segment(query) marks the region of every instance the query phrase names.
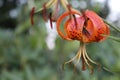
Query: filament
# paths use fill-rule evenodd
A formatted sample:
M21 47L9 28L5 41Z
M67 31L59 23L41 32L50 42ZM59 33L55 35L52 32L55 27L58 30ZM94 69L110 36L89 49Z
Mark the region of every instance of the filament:
M67 64L75 60L76 58L77 62L76 61L75 65L78 64L79 61L82 56L82 70L85 70L85 62L87 64L91 71L91 75L93 72L93 67L89 62L93 63L99 66L99 64L95 62L91 59L89 57L87 54L85 46L85 43L81 43L80 47L76 55L77 56L75 56L71 59L63 64L63 67L66 63Z
M75 65L77 65L80 59L82 54L81 53L81 47L78 52L78 56L76 57L77 59L77 61Z
M94 64L98 65L98 70L100 70L100 64L96 62L89 58L89 57L86 51L86 47L85 50L85 54L88 60Z
M93 67L88 63L89 59L88 61L85 54L85 44L83 42L83 53L82 54L85 61L88 66L91 70L91 75L93 72Z
M67 64L71 62L76 59L79 55L80 54L81 54L79 50L77 54L76 55L76 56L73 57L73 58L63 64Z

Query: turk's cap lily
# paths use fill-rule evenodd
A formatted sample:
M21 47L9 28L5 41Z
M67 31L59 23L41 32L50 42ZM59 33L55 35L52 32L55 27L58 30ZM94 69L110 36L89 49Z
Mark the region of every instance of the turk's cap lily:
M88 10L86 10L83 14L82 16L80 13L79 13L75 11L67 12L64 13L58 18L57 23L57 30L60 36L65 39L68 40L77 40L83 42L97 42L102 41L107 37L103 36L102 35L102 34L107 35L111 34L110 33L109 27L104 22L95 12ZM66 34L66 35L62 33L62 31L60 29L60 24L64 18L70 15L70 14L74 15L76 14L80 16L78 17L73 17L72 19L70 18L66 21L64 26L64 30Z
M105 40L106 38L110 33L110 31L108 25L104 23L104 22L95 12L88 10L84 11L82 14L82 15L78 12L71 10L72 11L68 11L62 14L58 19L56 23L57 27L58 34L64 39L67 40L77 40L81 42L80 47L76 55L77 56L75 56L71 59L62 65L67 64L75 60L75 59L77 60L76 65L79 61L81 57L82 59L82 70L86 70L86 66L87 64L91 71L91 73L93 73L93 67L90 63L90 62L99 66L97 67L100 67L100 64L96 62L89 58L88 53L87 55L86 46L85 48L86 43L95 42L97 42ZM60 29L60 25L64 18L68 17L66 16L70 16L65 22L64 27L65 35ZM75 16L78 15L77 17ZM105 35L107 36L102 36Z

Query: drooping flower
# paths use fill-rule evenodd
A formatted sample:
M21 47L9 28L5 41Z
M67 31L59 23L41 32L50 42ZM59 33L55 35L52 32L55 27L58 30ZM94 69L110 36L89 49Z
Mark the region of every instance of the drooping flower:
M94 12L89 10L86 10L82 15L78 12L72 10L67 12L66 12L61 15L58 19L56 25L57 23L57 29L58 33L63 39L68 40L76 40L80 41L81 44L78 52L75 57L74 57L70 60L64 63L66 64L71 62L76 59L77 59L77 64L79 61L81 57L82 59L82 70L85 70L85 65L87 64L90 69L91 69L91 73L93 73L93 68L91 64L90 63L90 62L98 65L99 67L99 64L92 60L91 60L87 54L85 46L87 44L85 43L98 42L102 41L106 39L106 36L101 36L104 35L109 35L110 33L109 27L105 24L101 18ZM68 18L65 23L64 28L65 34L63 34L63 33L60 29L60 25L64 18L68 17L66 16L70 16L73 15L73 17L72 18ZM78 15L78 17L75 16Z
M91 64L90 63L90 62L98 65L99 67L99 64L90 59L88 55L87 54L86 47L85 49L86 43L97 42L99 42L105 40L106 38L110 33L110 31L108 25L104 23L102 19L94 12L89 10L87 10L81 14L79 11L71 7L71 6L68 2L67 0L50 0L46 3L44 3L43 7L36 11L35 12L35 8L32 8L31 12L30 16L31 14L31 22L33 26L34 22L33 18L35 14L40 14L38 13L42 12L43 18L46 22L49 18L51 27L52 29L52 22L55 21L56 21L57 27L57 31L58 33L63 39L68 40L76 40L80 41L80 47L78 51L78 52L75 57L74 57L70 60L64 63L65 64L69 63L76 59L77 59L77 61L76 65L79 61L81 57L82 61L82 70L85 70L86 65L86 63L91 70L91 74L93 72L93 68ZM61 3L64 8L67 12L63 13L58 19L58 15L59 7L58 7L60 3ZM60 25L64 18L66 18L68 15L69 17L66 21L64 27L65 35L60 29ZM54 8L52 12L48 12L47 10L52 7L54 6ZM103 36L104 35L106 36Z

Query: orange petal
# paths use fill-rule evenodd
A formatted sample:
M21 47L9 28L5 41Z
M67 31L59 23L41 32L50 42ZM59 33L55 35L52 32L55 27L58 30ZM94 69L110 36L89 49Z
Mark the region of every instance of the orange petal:
M108 26L106 24L106 28L105 31L103 35L106 35L106 36L100 36L103 38L99 41L101 41L105 40L108 34L109 36L110 34L110 30Z
M60 29L60 25L64 18L68 16L70 15L68 14L76 14L80 15L81 14L75 11L70 11L72 12L66 12L61 15L58 19L56 23L57 27L57 31L60 36L64 39L68 40L72 40L70 38L62 33Z
M85 12L85 16L91 20L93 24L95 32L94 30L94 34L96 35L93 35L97 38L96 39L97 42L102 40L104 37L100 35L102 34L105 34L106 33L106 29L108 33L109 31L108 27L107 29L105 28L109 26L106 26L106 25L103 21L95 12L89 10L85 11Z
M101 18L94 12L89 10L86 10L85 12L85 16L91 20L94 26L95 24L95 27L100 28L103 26L104 28L105 24Z
M64 26L65 30L65 31L69 37L75 40L83 41L82 40L82 32L84 24L85 19L83 18L85 17L79 16L81 17L76 17L76 24L74 19L68 19L65 24ZM77 27L76 28L76 26L77 26Z
M86 24L87 24L85 28L86 28L86 29L89 33L89 35L82 34L82 41L84 42L88 42L86 43L90 42L93 42L97 39L94 37L96 33L96 29L95 31L93 24L91 20L88 20Z

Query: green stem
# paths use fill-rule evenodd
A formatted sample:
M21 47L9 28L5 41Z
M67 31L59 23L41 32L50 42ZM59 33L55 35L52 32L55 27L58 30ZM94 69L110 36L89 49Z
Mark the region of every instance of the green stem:
M116 41L120 42L120 38L115 37L111 36L109 36L107 37Z
M57 0L50 0L50 1L46 3L46 8L49 9L50 8L55 4ZM39 14L44 8L43 7L41 8L34 13L35 14Z
M120 38L112 36L102 35L103 36L108 36L106 37L114 40L120 42Z
M114 29L119 32L120 32L120 28L117 27L113 25L104 19L103 20L103 21Z

